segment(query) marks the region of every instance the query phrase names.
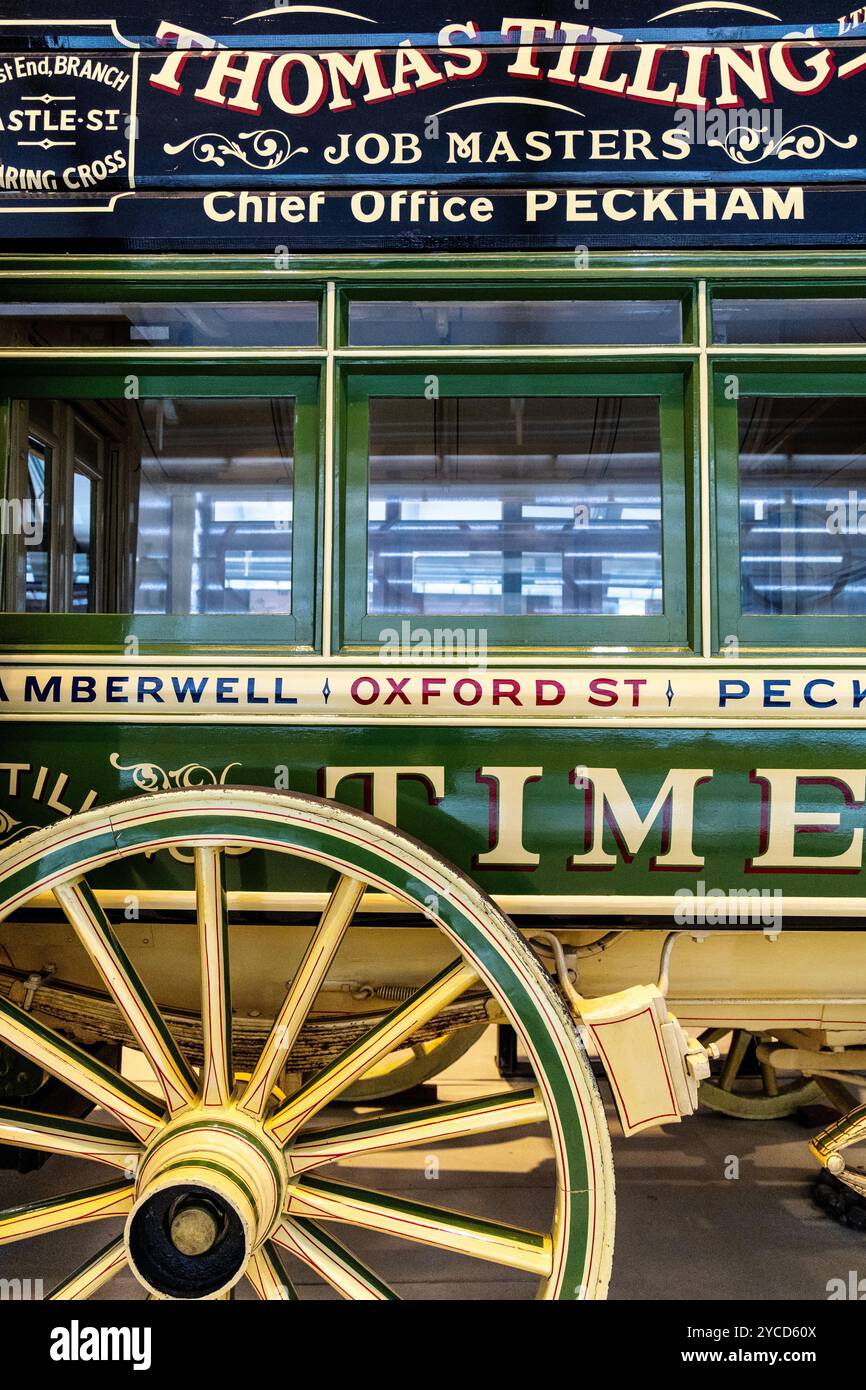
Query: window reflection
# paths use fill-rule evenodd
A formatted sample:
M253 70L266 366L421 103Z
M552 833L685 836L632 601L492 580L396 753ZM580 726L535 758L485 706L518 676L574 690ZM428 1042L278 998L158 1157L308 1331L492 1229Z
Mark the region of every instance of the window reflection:
M472 397L443 399L371 398L370 403L370 446L368 524L368 611L372 613L652 615L662 613L661 462L658 399L636 397Z
M318 306L316 301L203 303L177 301L173 303L9 303L0 305L0 346L62 346L175 348L232 346L275 347L314 346L318 341Z
M75 417L73 424L72 542L71 549L71 611L98 611L98 559L96 548L98 537L99 515L103 502L103 494L105 441L96 430L91 428L79 417Z
M192 614L225 613L290 613L291 581L293 409L291 401L256 399L166 399L139 402L137 439L140 458L135 556L135 613Z
M71 559L72 563L72 611L92 611L94 607L93 595L92 555L94 492L93 480L86 474L75 472L73 484L73 514Z
M856 615L866 613L866 405L862 398L824 396L812 398L743 397L739 400L741 579L742 611L747 614L801 615L805 614Z
M715 301L712 312L714 341L721 344L843 343L861 344L866 341L866 298L810 298L788 299L776 297L772 298L732 299L723 298Z
M164 398L139 401L19 402L14 413L25 432L24 444L13 444L6 499L25 499L43 523L37 535L12 534L6 564L4 605L8 612L114 612L165 615L291 613L292 575L294 405L290 399L242 398ZM64 499L58 515L51 516L55 498Z
M423 345L440 346L481 345L672 344L682 342L682 311L679 299L638 301L607 299L559 300L554 298L536 300L396 301L352 300L349 309L349 344L355 346Z
M50 610L49 573L51 509L51 445L32 435L27 442L26 471L26 499L29 517L33 524L33 533L23 547L24 590L23 605L25 612L46 612Z

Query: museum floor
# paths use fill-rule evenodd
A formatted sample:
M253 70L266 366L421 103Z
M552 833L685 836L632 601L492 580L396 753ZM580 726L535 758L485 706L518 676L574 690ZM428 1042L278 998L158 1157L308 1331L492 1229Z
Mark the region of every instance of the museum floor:
M849 1281L851 1271L866 1271L866 1236L825 1218L809 1199L809 1181L816 1168L806 1148L810 1132L795 1119L761 1123L737 1121L703 1111L692 1120L625 1141L612 1121L617 1185L617 1244L610 1296L619 1299L827 1299L833 1280ZM527 1226L545 1224L549 1207L550 1157L544 1136L525 1130L452 1144L433 1154L415 1148L353 1166L352 1176L365 1185ZM505 1270L367 1233L343 1231L339 1234L406 1298L514 1298L532 1294L532 1283ZM46 1291L115 1233L106 1222L93 1226L0 1249L0 1278L41 1278ZM54 1158L35 1174L0 1173L0 1208L107 1180L107 1169ZM439 1080L439 1098L456 1100L483 1081L491 1091L503 1088L493 1061L494 1032L487 1036ZM288 1268L301 1298L336 1296L310 1273L299 1266ZM130 1274L121 1274L99 1294L104 1298L138 1298L143 1293ZM236 1296L254 1297L245 1281Z

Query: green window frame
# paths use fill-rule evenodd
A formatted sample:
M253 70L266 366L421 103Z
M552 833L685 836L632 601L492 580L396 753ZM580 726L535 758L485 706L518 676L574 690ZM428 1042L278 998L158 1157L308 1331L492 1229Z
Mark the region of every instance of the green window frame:
M711 457L714 463L714 645L719 651L731 635L746 649L801 649L825 652L858 652L866 649L866 616L743 614L741 606L740 498L738 398L754 396L787 397L843 396L862 397L866 409L866 361L834 356L833 361L810 360L807 369L802 358L775 359L769 354L761 364L730 356L714 364ZM736 382L736 397L731 394L731 382Z
M164 615L117 613L82 614L3 613L0 617L0 646L22 651L48 649L123 650L131 633L144 654L188 648L233 648L301 654L314 651L320 639L322 495L320 421L320 368L293 364L280 370L197 363L189 365L141 363L127 353L117 365L101 363L85 371L47 360L4 364L0 373L0 437L4 445L1 467L4 473L9 464L7 443L12 402L17 399L42 398L82 401L126 398L131 377L135 378L138 397L282 398L294 400L294 451L292 553L292 612L284 615Z
M341 448L338 452L333 648L343 654L378 649L382 631L402 619L419 619L413 613L368 614L367 605L369 399L378 396L417 398L432 370L436 373L438 397L481 396L649 396L658 398L662 468L662 556L663 614L646 617L593 615L493 616L473 614L473 623L484 627L492 651L653 650L687 653L694 647L693 616L689 574L695 547L696 458L687 445L687 423L690 418L690 370L681 361L667 364L623 360L602 371L567 365L462 364L457 370L429 359L410 371L405 364L345 371L342 384ZM423 619L453 628L456 615L427 613Z

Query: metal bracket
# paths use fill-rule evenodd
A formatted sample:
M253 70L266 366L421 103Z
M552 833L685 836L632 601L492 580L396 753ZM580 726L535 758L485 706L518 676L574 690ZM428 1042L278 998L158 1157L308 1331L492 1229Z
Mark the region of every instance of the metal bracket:
M24 997L19 1006L26 1012L31 1012L35 995L38 989L56 973L56 965L46 965L41 972L32 972L23 983Z
M626 1137L657 1125L675 1122L697 1110L699 1083L710 1075L710 1053L699 1041L689 1038L667 1007L665 995L670 954L679 933L671 933L663 947L659 982L591 999L581 997L571 977L577 972L570 966L561 943L552 932L535 933L532 939L542 939L552 953L560 984L579 1023L587 1030L607 1073Z

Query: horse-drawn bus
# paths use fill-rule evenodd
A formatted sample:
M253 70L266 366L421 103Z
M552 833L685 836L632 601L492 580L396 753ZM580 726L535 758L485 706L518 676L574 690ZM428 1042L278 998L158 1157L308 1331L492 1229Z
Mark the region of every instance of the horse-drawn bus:
M391 0L371 0L360 15L329 6L185 6L186 16L83 0L38 21L0 3L0 435L3 445L0 713L0 1159L40 1182L32 1202L0 1212L0 1245L76 1228L85 1258L50 1295L84 1299L126 1269L153 1299L224 1299L244 1277L263 1298L294 1298L291 1270L302 1267L346 1299L401 1295L388 1253L414 1243L459 1281L482 1265L508 1268L516 1291L562 1299L605 1295L613 1255L614 1183L600 1077L626 1135L681 1121L701 1105L768 1119L821 1098L841 1116L812 1145L853 1201L864 1184L843 1153L864 1126L856 1089L866 1063L864 828L866 797L866 284L860 12L848 18L717 3L652 13L640 0L611 0L602 18L537 6L537 17L508 18L490 1L408 19ZM493 1174L521 1133L548 1136L546 1223L527 1229L508 1183L490 1183L475 1214L385 1189L391 1151L484 1138ZM493 1027L514 1030L532 1074L441 1103L418 1092ZM96 1176L67 1191L52 1181L69 1159ZM375 1233L382 1263L358 1255L356 1232Z

